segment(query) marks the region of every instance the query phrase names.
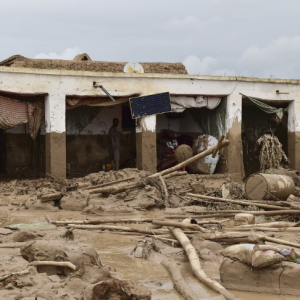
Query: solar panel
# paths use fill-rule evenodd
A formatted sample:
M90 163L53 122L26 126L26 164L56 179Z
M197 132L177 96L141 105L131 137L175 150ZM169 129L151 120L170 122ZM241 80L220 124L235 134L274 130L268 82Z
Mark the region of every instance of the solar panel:
M171 112L171 107L169 91L164 93L161 93L157 94L144 96L140 97L132 98L129 99L131 110L132 118L136 118L145 116L150 115L159 114L169 112Z

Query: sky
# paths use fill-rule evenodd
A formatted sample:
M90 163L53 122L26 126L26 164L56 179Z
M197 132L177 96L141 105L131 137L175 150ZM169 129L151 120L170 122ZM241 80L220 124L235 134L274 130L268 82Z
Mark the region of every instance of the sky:
M0 61L16 54L31 58L73 59L76 54L87 52L93 60L131 62L182 62L186 67L189 74L237 76L300 79L300 0L124 0L87 0L83 1L65 0L1 0L0 35Z

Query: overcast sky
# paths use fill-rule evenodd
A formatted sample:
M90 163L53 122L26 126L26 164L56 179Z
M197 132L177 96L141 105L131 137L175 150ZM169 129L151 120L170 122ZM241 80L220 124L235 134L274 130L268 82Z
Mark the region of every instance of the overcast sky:
M190 74L215 75L235 75L255 77L295 78L300 79L300 0L127 0L88 0L82 1L68 0L1 0L0 35L0 61L17 54L32 58L53 58L72 59L76 54L87 52L93 60L132 62L183 62Z

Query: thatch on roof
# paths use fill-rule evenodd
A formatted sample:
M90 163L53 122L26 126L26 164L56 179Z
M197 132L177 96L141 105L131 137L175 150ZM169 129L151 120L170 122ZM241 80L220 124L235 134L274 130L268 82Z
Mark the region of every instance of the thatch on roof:
M15 55L1 62L0 61L0 66L14 67L27 68L50 69L66 70L83 71L104 72L108 72L123 73L124 67L127 64L124 62L115 62L95 61L91 61L89 56L86 53L75 56L74 60L45 59L32 59L24 57L20 55ZM187 74L185 67L182 63L169 63L155 62L153 63L140 63L143 67L145 73L176 74Z

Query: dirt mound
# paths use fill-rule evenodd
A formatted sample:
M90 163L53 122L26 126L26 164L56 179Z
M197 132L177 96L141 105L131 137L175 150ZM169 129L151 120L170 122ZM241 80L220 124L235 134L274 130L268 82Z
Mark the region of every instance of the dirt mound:
M61 199L60 204L61 208L64 209L74 211L80 211L84 209L88 204L89 197L90 195L88 191L83 190L79 190L77 191L73 191L67 194Z

